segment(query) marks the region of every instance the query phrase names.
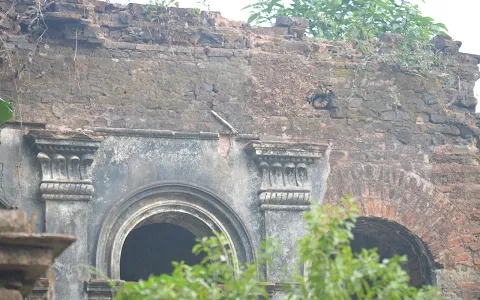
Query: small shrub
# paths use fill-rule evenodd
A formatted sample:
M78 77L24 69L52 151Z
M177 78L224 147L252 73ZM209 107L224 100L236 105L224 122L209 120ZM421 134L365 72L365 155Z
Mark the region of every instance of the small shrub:
M388 34L404 37L394 47L390 53L379 59L384 62L395 65L401 71L418 74L422 73L434 67L443 67L441 56L436 53L433 46L432 38L437 35L446 33L447 29L444 24L435 22L432 18L422 15L417 5L405 0L294 0L290 1L272 0L260 0L243 8L251 11L248 22L257 24L270 23L278 16L300 17L309 21L307 34L316 38L330 40L343 40L356 45L357 50L361 52L373 52L378 57L378 50L375 46L378 37Z
M432 18L422 15L417 5L405 0L318 0L314 1L306 0L283 1L279 0L260 0L243 8L252 10L248 22L259 23L270 22L278 16L285 16L300 17L309 21L308 31L311 36L331 40L368 40L387 33L401 34L412 38L416 40L430 38L447 30L444 24L435 22Z

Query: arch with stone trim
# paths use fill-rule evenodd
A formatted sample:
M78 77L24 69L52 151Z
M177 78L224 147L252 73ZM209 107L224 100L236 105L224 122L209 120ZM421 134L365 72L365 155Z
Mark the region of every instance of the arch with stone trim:
M356 198L361 212L360 215L366 217L377 217L398 223L417 235L430 248L436 267L452 268L457 265L473 266L473 255L470 247L473 240L469 227L470 221L468 215L460 210L442 193L437 190L434 184L417 174L393 166L383 165L366 164L364 165L338 165L332 168L328 181L328 186L325 198L326 203L337 204L342 197L346 194Z
M174 181L176 182L161 182L138 189L112 207L103 223L97 246L96 257L96 267L112 279L120 279L120 262L123 245L129 233L133 230L146 224L157 223L168 223L182 227L198 237L211 235L212 231L224 233L228 240L229 246L233 253L232 263L250 263L254 261L254 253L250 237L239 217L223 200L207 189L188 183Z

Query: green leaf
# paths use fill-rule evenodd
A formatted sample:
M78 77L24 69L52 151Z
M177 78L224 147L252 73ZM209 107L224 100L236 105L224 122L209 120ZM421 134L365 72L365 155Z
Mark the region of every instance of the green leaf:
M271 10L274 6L281 6L283 5L279 4L280 0L272 0L268 3L267 8L267 10Z
M446 26L447 25L445 25L442 23L437 23L433 24L445 30L448 30Z
M2 124L8 121L14 117L12 116L14 116L12 103L8 100L3 100L5 99L0 98L0 124Z
M395 31L402 28L403 26L399 24L393 24L392 26L392 30Z
M251 4L249 5L248 5L242 8L241 10L244 10L255 6L257 4Z
M250 16L247 21L249 23L251 23L259 18L260 14L261 13L254 13L251 15Z

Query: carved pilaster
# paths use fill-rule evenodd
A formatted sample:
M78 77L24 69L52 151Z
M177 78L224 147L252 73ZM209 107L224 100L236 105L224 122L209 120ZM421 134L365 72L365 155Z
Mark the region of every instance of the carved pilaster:
M263 211L265 238L277 241L281 247L278 252L266 266L266 276L267 282L290 282L297 271L302 269L301 263L295 255L297 239L305 235L305 226L303 216L303 211L310 209L310 204L312 193L316 201L320 201L322 196L320 191L325 189L326 179L328 172L328 154L329 146L325 144L257 141L251 141L246 147L257 163L261 184L258 192L260 205ZM316 190L312 189L314 183Z
M259 199L263 209L277 209L274 205L291 206L301 210L303 205L306 210L311 201L310 196L312 185L312 166L317 160L324 159L328 148L328 144L314 144L296 143L253 141L248 144L246 148L253 155L257 162L261 179L262 181L259 192Z
M85 135L55 136L49 132L30 132L27 137L32 143L34 148L37 152L37 158L40 164L42 173L42 181L40 186L41 196L43 200L60 200L87 201L91 200L94 189L92 182L91 166L93 162L93 155L99 146L100 141L92 139Z

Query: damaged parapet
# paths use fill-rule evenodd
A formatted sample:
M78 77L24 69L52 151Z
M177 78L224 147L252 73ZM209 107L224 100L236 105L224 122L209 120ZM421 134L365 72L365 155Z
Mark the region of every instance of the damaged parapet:
M288 34L300 38L304 36L305 32L309 25L309 21L303 18L298 17L284 16L278 16L276 19L275 26L278 27L284 27L288 29Z
M92 182L91 166L93 161L93 156L101 142L84 135L78 135L70 137L54 137L53 134L46 132L30 132L28 136L37 152L37 157L41 167L42 173L42 181L40 187L41 194L43 200L60 200L87 201L91 200L94 189Z
M29 229L25 212L16 210L0 210L0 298L5 299L20 300L31 291L36 280L40 277L44 275L47 270L53 263L54 259L58 256L75 241L75 237L67 235L45 234L35 234L29 233Z
M71 0L67 1L57 0L39 3L31 0L20 1L6 0L0 0L0 11L8 11L8 17L3 18L0 28L0 33L7 36L7 49L13 49L17 46L22 49L31 49L39 36L48 36L49 43L58 43L75 44L75 47L87 45L95 47L105 46L110 49L126 49L133 50L139 45L137 50L142 50L146 46L158 45L197 46L233 49L249 49L255 47L253 40L254 36L262 34L283 36L288 39L302 39L309 22L301 18L283 17L277 18L275 26L252 29L248 23L239 21L234 21L223 18L219 12L209 11L202 11L197 8L166 7L161 5L149 4L145 5L132 3L125 5L96 0L85 1L81 0Z
M275 142L255 141L248 144L246 149L251 152L257 161L258 167L262 182L258 192L260 202L262 209L274 209L287 208L308 209L311 200L312 178L312 167L314 163L325 158L329 147L328 144L314 144Z

